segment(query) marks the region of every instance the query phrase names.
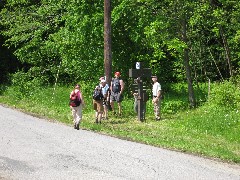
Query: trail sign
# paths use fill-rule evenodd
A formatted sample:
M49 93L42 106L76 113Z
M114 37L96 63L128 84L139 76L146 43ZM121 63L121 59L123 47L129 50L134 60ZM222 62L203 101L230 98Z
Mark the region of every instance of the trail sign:
M147 68L140 69L142 63L138 62L136 64L136 69L129 69L129 77L134 78L136 78L135 81L137 83L138 91L138 120L142 121L145 120L145 112L143 107L143 103L147 101L148 99L148 95L147 97L146 91L147 90L143 89L143 83L142 78L150 78L151 76L151 69Z
M145 69L129 69L129 77L136 78L150 78L151 76L151 69L147 68Z

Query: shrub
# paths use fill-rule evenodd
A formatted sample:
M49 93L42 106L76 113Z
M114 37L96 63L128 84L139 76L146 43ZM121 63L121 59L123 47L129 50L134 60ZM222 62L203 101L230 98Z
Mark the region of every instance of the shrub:
M171 101L163 102L163 106L162 107L164 112L171 113L175 113L179 111L184 110L188 108L188 102L186 101L178 100L174 100L176 101Z
M210 105L223 107L228 108L234 108L234 109L239 107L240 97L240 90L233 82L229 81L225 81L221 83L220 83L213 87L210 93L209 102Z
M10 94L11 93L12 93L11 91L14 91L14 93L17 98L18 99L22 99L33 95L39 88L35 88L38 87L42 87L42 83L41 79L37 78L35 78L28 73L25 73L21 71L19 71L12 75L12 85L10 89Z

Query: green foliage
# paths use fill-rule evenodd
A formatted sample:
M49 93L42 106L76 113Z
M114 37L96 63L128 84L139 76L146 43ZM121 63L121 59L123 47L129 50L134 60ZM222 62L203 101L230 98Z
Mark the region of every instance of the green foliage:
M93 5L89 2L83 1L79 1L68 3L64 1L40 1L38 4L31 1L17 2L14 1L6 5L2 10L1 15L4 20L0 23L7 29L1 32L8 38L5 44L7 46L16 48L15 54L21 62L26 64L31 67L38 67L31 70L41 70L34 73L37 76L41 76L43 71L46 73L45 80L54 83L53 79L55 79L56 73L59 69L59 81L67 82L66 77L70 83L74 79L88 79L92 72L94 71L102 74L103 68L103 50L102 38L103 30L102 26L103 22L103 16L102 12L103 8L99 8L100 2Z
M187 101L177 100L173 101L171 101L163 103L163 111L169 113L176 113L176 112L188 109L188 105L189 106Z
M9 92L9 95L14 94L14 98L15 96L17 100L27 98L34 95L41 86L42 88L43 83L40 79L30 75L29 73L25 73L21 71L18 72L12 75L12 85Z
M240 114L238 110L230 110L223 107L217 107L219 108L209 106L205 106L203 107L198 109L194 111L182 113L183 118L181 118L182 120L173 125L176 126L181 126L186 131L191 131L193 130L200 134L210 134L214 136L221 136L225 138L229 141L240 142L239 139L239 127L240 123L239 118L240 120Z
M235 86L237 85L230 81L225 81L223 82L213 86L211 91L209 100L209 104L216 107L223 107L231 109L238 109L240 106L240 91L239 86Z
M230 78L230 69L236 70L239 66L239 31L240 27L239 14L239 3L232 1L222 1L218 3L211 1L176 1L165 0L161 1L147 0L123 0L112 2L112 71L122 71L122 77L128 81L128 71L136 61L143 61L146 67L150 67L153 74L159 75L162 84L186 81L186 66L183 62L189 57L190 73L196 83L208 80L222 80ZM59 83L64 84L70 84L80 81L97 81L98 77L104 75L104 5L103 0L94 2L82 0L65 1L50 0L52 1L42 0L38 1L26 0L18 1L1 1L0 24L1 35L4 39L4 45L13 50L19 62L14 70L18 69L31 74L31 79L36 79L47 84ZM185 107L185 103L179 101L166 105L171 109ZM6 68L10 59L4 57L1 69L7 69L5 73L12 72L11 68ZM183 32L186 32L186 39L183 38ZM186 48L189 53L184 55ZM182 26L185 21L187 26Z

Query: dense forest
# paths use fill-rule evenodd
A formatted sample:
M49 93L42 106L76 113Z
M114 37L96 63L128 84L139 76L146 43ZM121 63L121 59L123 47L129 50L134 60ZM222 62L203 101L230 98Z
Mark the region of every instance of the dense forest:
M228 0L201 0L197 1L187 0L111 0L112 72L120 71L124 80L128 83L128 71L138 61L144 62L145 67L151 68L153 74L158 76L162 84L179 83L187 83L188 87L190 105L195 107L193 84L211 81L224 81L238 74L240 50L240 10L240 5L238 1ZM52 85L58 78L58 83L69 84L79 81L92 81L97 82L99 77L104 74L104 0L95 1L90 0L0 0L0 74L0 83L32 81L40 85Z

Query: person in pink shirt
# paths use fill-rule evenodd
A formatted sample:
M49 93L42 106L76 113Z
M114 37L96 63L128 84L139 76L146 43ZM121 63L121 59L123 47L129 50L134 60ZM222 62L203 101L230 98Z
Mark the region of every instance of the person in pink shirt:
M70 107L72 114L73 118L74 128L75 129L79 130L79 125L82 119L82 109L84 105L84 100L80 89L80 85L78 84L76 84L75 87L70 94Z

